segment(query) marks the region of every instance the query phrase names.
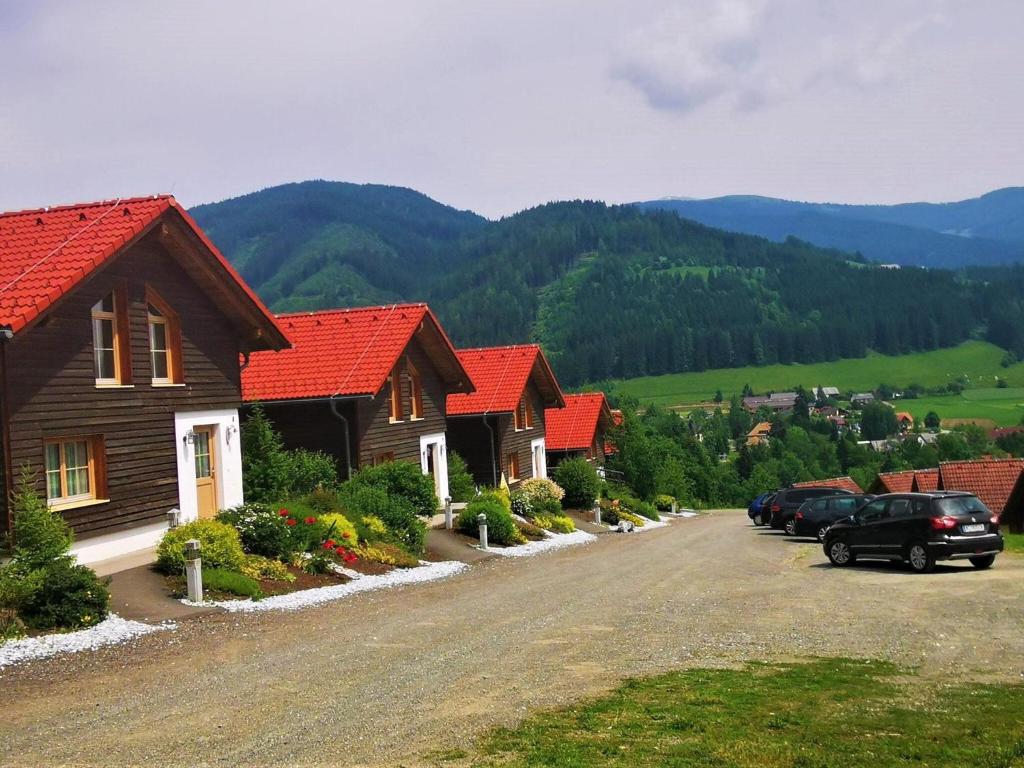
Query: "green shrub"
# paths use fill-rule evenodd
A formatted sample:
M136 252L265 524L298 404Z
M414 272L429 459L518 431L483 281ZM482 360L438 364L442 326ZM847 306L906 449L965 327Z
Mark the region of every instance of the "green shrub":
M313 490L302 499L303 504L317 515L334 512L338 512L341 508L341 502L336 487L325 487L321 486Z
M634 504L629 505L630 510L634 513L650 520L657 521L661 519L656 508L650 503L639 500L635 500Z
M417 514L426 517L432 517L440 507L435 493L433 480L422 472L418 466L412 463L403 461L392 461L360 470L347 485L375 488L382 490L392 497L400 497L408 502Z
M19 570L24 573L47 566L57 560L70 557L68 553L73 541L73 534L69 526L60 513L54 510L36 493L33 482L34 475L27 469L23 469L11 499L11 507L14 512L13 528L14 536L13 558Z
M99 623L106 617L109 603L109 593L106 582L102 580L90 569L62 558L54 561L36 572L41 575L39 584L23 602L19 611L20 616L27 626L40 630L55 629L75 629L89 627Z
M287 560L295 549L295 543L291 528L286 522L286 518L280 515L278 511L265 504L244 504L219 512L216 520L233 526L239 533L243 550L248 553L276 559Z
M255 599L260 599L263 595L260 585L256 580L239 572L217 568L204 568L202 572L204 589L217 592L222 592Z
M554 473L555 479L564 490L563 507L567 508L588 509L592 506L600 491L601 483L596 470L586 459L578 458L565 461L557 466Z
M382 521L389 532L388 539L415 555L422 554L427 526L418 516L415 508L405 497L389 495L384 489L353 482L345 483L341 488L339 494L343 509L350 520L372 516Z
M632 512L618 500L602 499L600 503L602 514L602 522L613 526L618 524L622 520L626 520L633 523L636 527L643 527L644 523L644 518Z
M287 463L289 475L289 487L290 495L299 495L315 493L319 489L330 489L338 484L337 466L335 460L324 452L298 449L287 452Z
M536 507L551 502L555 502L555 508L559 508L561 500L565 497L565 490L552 480L545 478L531 478L521 482L518 488L519 492L525 495L532 505Z
M330 540L348 547L357 547L359 536L355 525L344 515L336 513L320 515L319 522L324 528L324 535Z
M545 533L544 529L532 523L519 520L515 520L515 523L521 533L527 538L537 540L545 538Z
M278 433L274 430L262 407L257 403L249 411L242 425L241 434L243 481L244 496L251 501L270 503L289 496L291 487L289 475L291 469L289 456Z
M476 495L476 489L475 484L471 475L468 471L464 460L455 451L448 451L448 470L449 494L453 502L468 502Z
M384 542L363 546L356 552L360 557L370 562L375 562L402 568L411 568L419 565L419 559L395 545Z
M383 520L373 515L364 515L359 518L359 523L357 527L360 531L360 538L370 541L375 541L380 540L386 537L388 532L387 528Z
M157 567L163 572L173 574L180 573L184 565L184 556L185 542L191 539L198 539L201 543L200 556L205 567L239 571L244 561L244 554L239 533L232 525L215 520L197 520L170 530L165 534L157 548Z
M487 521L489 542L504 545L512 545L525 543L525 538L519 530L511 514L505 507L500 500L492 495L477 497L466 506L460 513L456 522L456 527L462 532L472 536L477 536L479 532L477 520L477 515L484 514Z
M254 580L266 579L278 581L294 582L296 578L280 560L250 554L246 555L239 572Z
M41 587L43 575L41 569L24 573L14 564L0 566L0 642L20 637L24 634L25 626L19 614L23 605Z
M669 495L661 494L654 498L654 507L660 512L670 512L674 503L677 502L675 498Z
M573 533L576 529L575 524L571 517L563 515L556 515L549 518L549 525L545 527L556 533Z

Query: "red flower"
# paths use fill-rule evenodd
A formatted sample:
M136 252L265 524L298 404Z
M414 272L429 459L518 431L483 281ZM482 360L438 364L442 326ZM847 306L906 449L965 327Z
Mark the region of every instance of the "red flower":
M355 554L351 552L347 552L343 557L344 561L349 564L356 562L358 558Z
M333 550L337 543L330 539L323 543L323 548L327 550Z
M310 525L315 524L316 522L316 518L312 516L311 516L304 518L304 523Z
M279 516L284 517L286 517L291 513L286 509L283 508L278 511Z
M286 520L286 524L290 526L295 526L298 522L294 519L290 518Z
M340 556L344 556L345 554L348 550L343 546L340 545L335 548L336 553Z
M347 540L347 539L351 538L351 536L350 532L346 531L345 531L341 533L342 538Z

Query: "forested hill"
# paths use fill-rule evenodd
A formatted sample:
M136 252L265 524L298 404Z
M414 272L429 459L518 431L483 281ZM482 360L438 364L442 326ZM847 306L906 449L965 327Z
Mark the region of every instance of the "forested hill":
M801 202L754 196L728 196L702 200L666 199L636 203L641 208L673 211L681 216L720 228L760 235L778 241L794 236L819 245L859 253L876 262L947 268L1024 262L1024 188L1006 188L972 199L950 203L915 203L895 205L846 205Z
M347 306L396 300L428 300L459 346L539 340L551 355L561 380L568 385L606 378L776 362L808 362L863 355L868 349L896 353L952 345L985 328L989 309L980 283L966 282L943 270L884 269L793 239L782 242L717 230L664 212L578 201L547 204L494 222L441 205L409 189L314 182L276 188L194 210L200 224L275 310Z

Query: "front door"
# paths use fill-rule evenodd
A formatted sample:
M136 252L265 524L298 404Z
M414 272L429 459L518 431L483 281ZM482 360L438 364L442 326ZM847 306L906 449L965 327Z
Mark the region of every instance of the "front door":
M215 427L207 426L205 427L195 427L193 431L195 435L194 446L196 491L197 495L198 515L200 519L214 518L218 510L218 504L216 484L216 470Z

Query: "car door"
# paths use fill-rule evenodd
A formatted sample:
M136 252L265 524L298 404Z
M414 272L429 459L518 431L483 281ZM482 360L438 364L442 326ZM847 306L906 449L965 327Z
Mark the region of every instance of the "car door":
M852 515L862 501L861 497L853 496L836 496L828 499L828 508L827 512L822 514L820 520L821 523L829 524L846 519Z
M909 497L897 497L889 500L886 517L883 523L878 527L877 546L879 553L890 555L894 557L900 556L904 550L912 532L916 500Z
M857 513L856 517L858 524L850 528L849 544L854 553L860 555L878 554L881 538L884 534L884 525L887 520L887 510L889 499L876 499L865 506Z

